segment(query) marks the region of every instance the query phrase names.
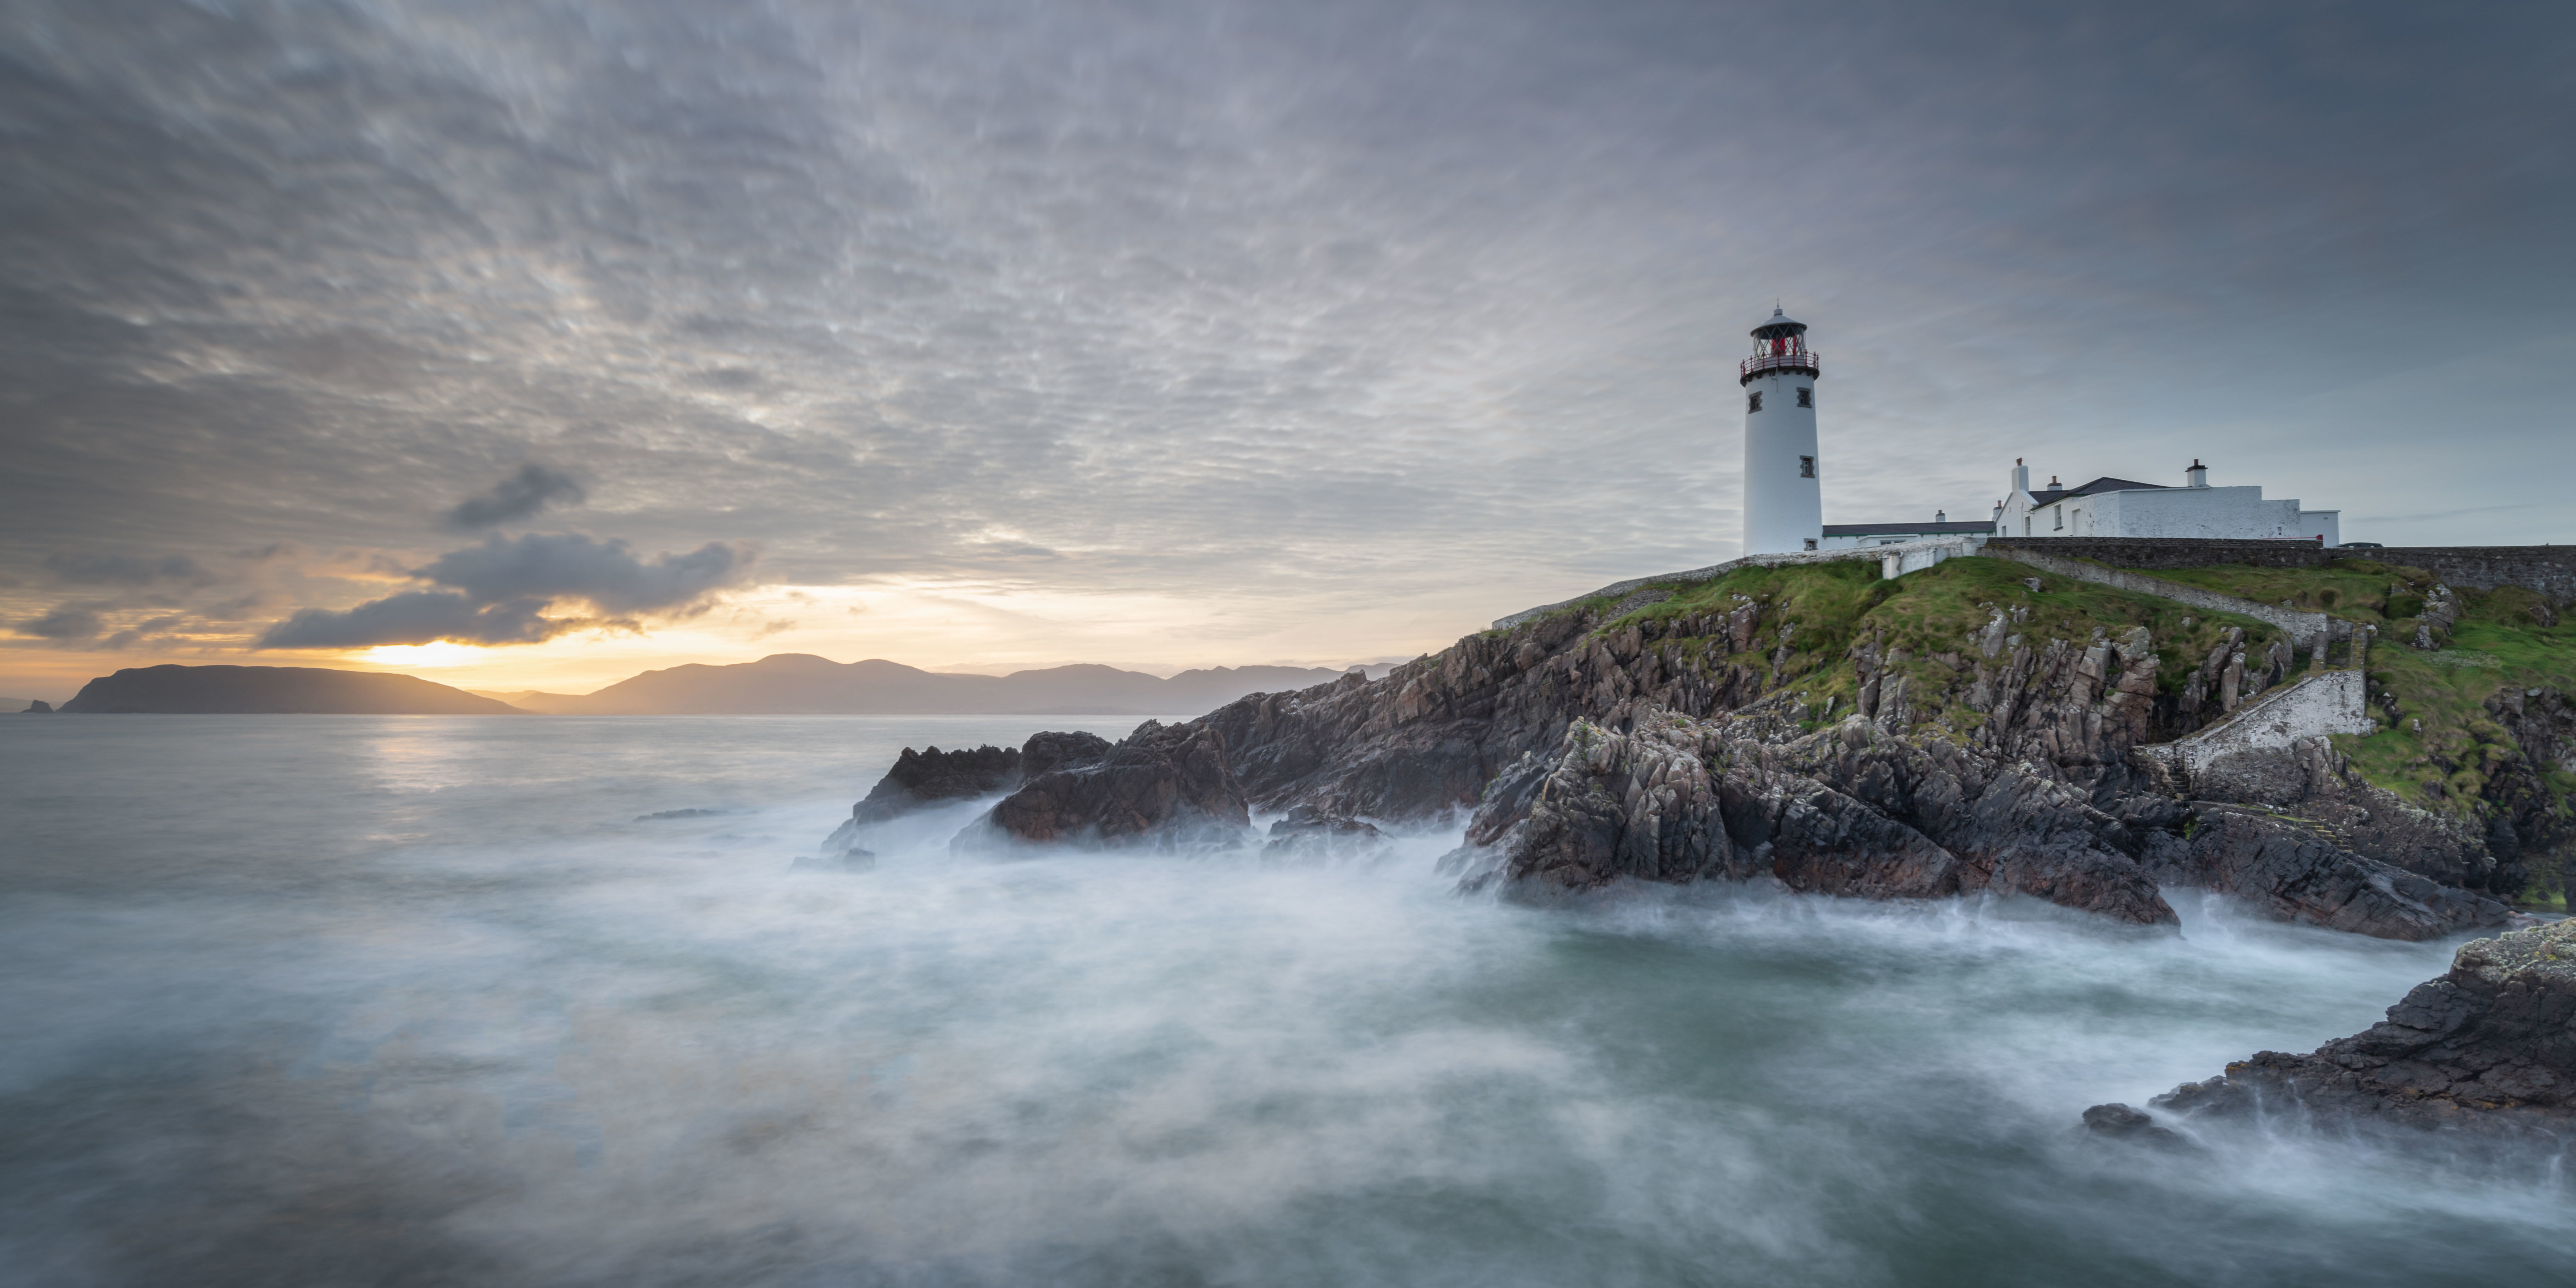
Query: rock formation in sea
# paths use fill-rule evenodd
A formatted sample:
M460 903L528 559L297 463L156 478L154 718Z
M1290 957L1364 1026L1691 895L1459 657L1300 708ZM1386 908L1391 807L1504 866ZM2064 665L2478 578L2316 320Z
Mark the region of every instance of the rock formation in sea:
M2262 1051L2204 1082L2185 1084L2150 1101L2151 1115L2123 1105L2096 1106L2085 1115L2088 1126L2103 1134L2131 1136L2160 1118L2198 1130L2223 1131L2263 1118L2300 1118L2336 1129L2374 1127L2444 1131L2565 1148L2576 1129L2576 920L2561 920L2468 943L2459 949L2447 974L2417 986L2372 1028L2302 1055Z
M51 704L43 700L31 700L28 706L23 709L21 714L49 714L54 713L55 709Z
M1033 773L976 828L1023 842L1218 843L1256 809L1387 826L1466 816L1466 848L1448 861L1466 887L1532 893L1591 889L1622 881L1762 880L1798 890L1871 899L2017 894L2144 925L2174 925L2165 887L2229 891L2281 919L2416 941L2504 923L2531 853L2565 846L2569 822L2545 778L2576 729L2557 690L2533 688L2488 722L2524 743L2478 749L2479 814L2437 813L2373 783L2327 738L2230 756L2185 782L2139 747L2200 730L2303 672L2293 643L2269 625L1985 559L1960 559L1892 581L1868 563L1743 570L1718 581L1575 603L1507 628L1478 633L1372 681L1353 674L1302 691L1253 695L1179 726L1147 725L1090 768Z
M875 857L863 847L866 828L944 802L985 796L1020 786L1033 766L1040 775L1067 764L1087 763L1107 754L1110 744L1094 734L1046 732L1035 735L1021 748L986 746L945 752L934 745L921 750L904 747L896 762L823 845L821 854L846 866Z
M1248 807L1229 767L1222 735L1194 723L1166 726L1151 720L1097 757L1057 762L996 805L979 827L1015 841L1039 843L1069 841L1112 846L1190 847L1240 843L1251 828ZM1067 735L1041 734L1032 739L1061 739ZM972 845L980 836L960 837Z
M1264 860L1300 863L1326 863L1338 861L1375 859L1387 853L1388 839L1380 829L1363 820L1327 814L1310 805L1297 805L1271 824L1260 854Z

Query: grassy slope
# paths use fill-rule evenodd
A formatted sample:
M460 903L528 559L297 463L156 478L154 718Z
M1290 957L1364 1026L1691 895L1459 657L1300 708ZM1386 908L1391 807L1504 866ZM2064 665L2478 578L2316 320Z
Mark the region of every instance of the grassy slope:
M1836 716L1850 712L1859 685L1851 647L1868 636L1905 648L1918 717L1962 734L1983 717L1937 705L1938 697L1965 688L1959 672L1975 665L1971 639L1989 620L1991 607L2029 610L2011 629L2036 647L2055 637L2090 642L2098 628L2115 635L2137 624L2150 628L2160 659L2159 686L2171 693L2233 627L2243 629L2249 655L2268 647L2281 633L2264 623L2050 575L2010 561L1968 557L1889 582L1867 561L1740 570L1716 582L1659 585L1676 596L1625 615L1603 631L1642 621L1722 613L1749 599L1765 605L1754 648L1734 655L1727 640L1701 637L1683 641L1684 649L1709 661L1749 666L1767 675L1766 688L1789 687L1818 711L1830 697ZM2491 775L2511 755L2511 740L2482 705L2504 685L2576 691L2576 612L2566 626L2542 627L2533 618L2528 590L2457 591L2463 609L2449 648L2430 654L2407 647L2433 579L2422 572L2355 559L2317 570L2232 567L2156 572L2155 576L2266 602L2324 611L2379 628L2369 665L2370 678L2396 696L2402 717L2395 729L2336 740L2366 779L2430 810L2474 814ZM2576 798L2576 777L2550 766L2543 776L2562 811ZM2532 854L2536 892L2561 887L2552 862ZM1785 623L1795 623L1789 655L1775 674L1770 659ZM1607 608L1607 597L1568 610ZM2023 582L2034 575L2042 584L2035 594Z
M2315 570L2224 567L2154 574L2273 603L2285 599L2380 629L2368 666L2370 679L2397 699L2400 717L2394 727L2370 736L2336 739L2365 778L2419 806L2456 815L2473 811L2493 775L2513 754L2512 741L2486 710L2486 701L2504 688L2551 688L2576 694L2576 619L2542 627L2532 611L2539 598L2527 589L2455 590L2462 609L2448 646L2431 654L2409 647L2435 579L2422 570L2353 559ZM2576 798L2576 777L2554 766L2537 766L2563 818ZM2558 865L2531 855L2536 890L2563 906L2564 877Z
M1683 641L1685 650L1707 659L1752 667L1769 677L1765 688L1790 687L1815 709L1831 698L1837 715L1851 711L1859 685L1851 648L1866 637L1903 650L1917 717L1963 734L1985 718L1963 708L1942 708L1939 698L1963 690L1976 661L1973 641L1997 609L2027 611L2008 628L2036 649L2055 637L2089 644L2099 630L2114 635L2141 624L2150 630L2160 656L2159 686L2173 691L2234 627L2243 630L2249 652L2266 648L2282 634L2265 623L2042 573L2018 563L1982 558L1955 559L1894 581L1880 580L1878 565L1865 561L1740 570L1714 582L1658 586L1676 597L1638 610L1604 626L1605 633L1634 622L1723 613L1749 599L1764 605L1754 647L1734 655L1727 640L1703 637ZM1770 661L1783 627L1794 623L1789 655L1775 673ZM1608 606L1608 597L1568 608L1572 611ZM2035 593L2024 581L2034 576L2042 583Z

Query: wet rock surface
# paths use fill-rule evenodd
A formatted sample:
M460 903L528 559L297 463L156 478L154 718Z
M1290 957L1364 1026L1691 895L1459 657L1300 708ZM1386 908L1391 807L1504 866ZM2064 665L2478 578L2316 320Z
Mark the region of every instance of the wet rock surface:
M2084 1128L2095 1137L2147 1145L2167 1150L2184 1151L2195 1148L2190 1141L2178 1133L2155 1122L2153 1116L2125 1104L2114 1103L2092 1106L2081 1115Z
M2302 1055L2262 1051L2204 1082L2187 1083L2149 1102L2152 1109L2184 1123L2217 1128L2270 1115L2302 1115L2326 1125L2450 1131L2562 1149L2576 1138L2576 921L2562 920L2464 944L2446 975L2417 986L2374 1027Z
M944 752L935 746L919 751L905 747L892 768L854 809L853 820L862 825L891 818L937 802L985 795L1017 785L1022 777L1022 750L990 746Z
M2353 852L2338 844L2333 830L2313 820L2283 816L2250 808L2203 802L2192 809L2190 833L2180 846L2162 845L2151 870L2163 880L2242 896L2269 910L2275 918L2393 939L2420 941L2443 937L2463 929L2505 925L2511 911L2501 902Z
M904 748L896 762L823 845L823 856L863 856L872 866L874 856L860 846L865 828L942 803L985 796L1018 787L1025 779L1101 760L1112 745L1097 735L1081 732L1040 732L1018 749L991 746L945 751L933 746L920 750Z
M1247 804L1228 762L1224 740L1215 730L1192 724L1168 726L1150 720L1095 762L1054 768L1033 778L994 807L984 823L1000 835L1022 842L1078 841L1107 845L1186 846L1239 843L1251 826Z
M1387 838L1375 825L1363 820L1327 814L1311 806L1299 805L1269 826L1261 857L1273 861L1321 862L1378 857L1386 850Z
M1048 731L1032 735L1021 748L1020 772L1025 778L1034 779L1059 769L1070 769L1098 763L1108 757L1114 745L1103 737L1087 732L1064 732Z

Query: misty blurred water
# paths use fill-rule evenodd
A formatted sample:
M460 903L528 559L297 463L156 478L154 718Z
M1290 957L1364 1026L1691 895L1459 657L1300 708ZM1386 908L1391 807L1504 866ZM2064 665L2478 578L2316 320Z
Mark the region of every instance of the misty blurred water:
M2561 1183L2283 1132L2175 1157L2087 1143L2072 1128L2086 1104L2144 1097L2262 1047L2299 1050L2366 1025L2449 952L2248 922L2224 905L2185 899L2185 936L2136 935L2028 905L1877 906L1706 889L1539 909L1453 896L1429 868L1455 831L1408 837L1399 860L1361 868L1075 854L1008 862L950 858L943 842L975 807L948 809L881 840L882 866L862 875L793 870L905 745L1016 742L1045 724L1121 735L1132 719L13 717L0 722L0 1278L11 1284L535 1285L1216 1284L2392 1284L2565 1282L2569 1197Z

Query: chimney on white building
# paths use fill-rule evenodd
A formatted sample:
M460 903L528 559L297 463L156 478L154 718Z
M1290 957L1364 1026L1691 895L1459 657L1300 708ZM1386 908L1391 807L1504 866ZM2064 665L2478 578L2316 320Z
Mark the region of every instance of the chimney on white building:
M2187 486L2191 488L2205 488L2209 486L2206 477L2207 469L2196 458L2186 472Z
M2029 492L2029 472L2021 457L2016 459L2015 465L2011 473L2011 487L2014 492L2025 494Z
M2063 486L2056 476L2052 475L2048 486L2050 490L2063 490Z
M1947 523L1945 510L1936 510L1935 524Z

